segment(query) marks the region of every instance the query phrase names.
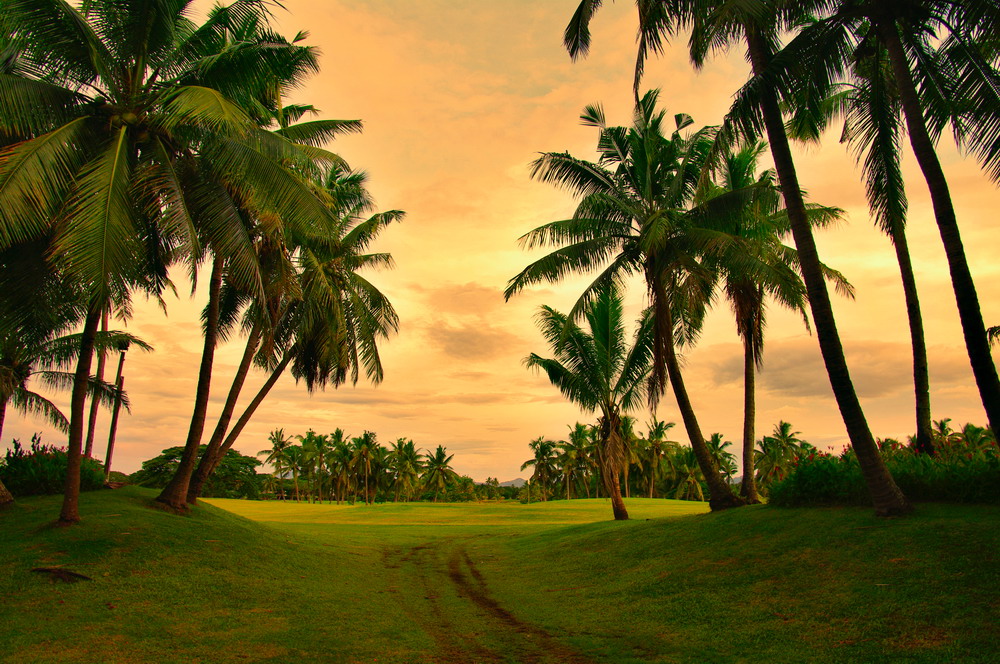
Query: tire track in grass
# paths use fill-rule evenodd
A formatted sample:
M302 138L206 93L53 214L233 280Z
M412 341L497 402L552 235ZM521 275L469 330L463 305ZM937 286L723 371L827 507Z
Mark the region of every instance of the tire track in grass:
M397 594L407 614L434 642L436 656L431 661L443 664L556 664L592 664L592 660L562 643L544 629L520 619L501 605L490 593L485 579L458 538L442 538L404 549L387 550L382 557L387 570L397 570L398 584L389 591Z

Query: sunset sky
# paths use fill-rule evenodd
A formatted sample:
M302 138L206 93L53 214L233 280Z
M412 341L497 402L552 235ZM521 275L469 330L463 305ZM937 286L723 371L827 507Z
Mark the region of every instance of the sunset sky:
M320 48L322 69L291 100L318 106L324 118L363 119L366 131L330 145L356 168L367 170L379 208L405 210L406 220L386 231L376 248L394 254L395 270L369 275L397 306L401 332L383 347L386 381L310 394L287 375L258 412L235 447L249 455L267 447L267 433L280 426L288 435L342 428L352 436L373 429L384 444L406 436L425 449L446 445L457 471L477 478L515 479L534 437L564 438L570 423L593 421L564 400L545 378L523 369L521 361L530 352L549 353L532 320L540 304L566 311L580 292L583 279L526 291L505 304L501 293L507 280L540 254L521 251L516 238L542 223L566 217L575 206L571 195L528 178L528 165L541 151L564 151L592 159L597 132L578 123L584 105L601 101L612 124L629 124L636 16L633 2L607 3L594 19L591 56L573 64L562 45L562 33L579 0L323 0L286 0L276 18L283 34L309 30L308 42ZM855 302L835 297L834 305L853 376L874 435L902 437L914 430L909 340L898 270L889 241L872 226L854 158L838 143L839 126L821 144L796 150L799 175L811 201L845 208L848 221L819 235L821 260L842 271L858 290ZM167 296L167 317L154 304L138 300L127 329L155 346L153 354L130 352L124 369L133 412L121 417L114 468L128 473L167 446L183 444L189 423L202 342L198 317L207 297L201 290L192 297L183 270L173 273L181 297ZM925 187L908 148L903 158L910 200L909 236L927 328L934 418L986 424L964 347L943 253ZM839 450L847 440L815 342L796 315L770 308L758 398L757 435L769 432L778 419L789 420L807 441ZM721 301L711 315L699 345L685 356L688 387L703 429L739 441L742 417L742 355L729 310ZM971 159L962 159L945 136L941 150L987 325L999 324L997 230L1000 195ZM692 114L697 126L719 123L748 70L741 51L714 58L701 73L694 72L681 42L648 65L644 86L661 88L661 102L669 112ZM217 353L210 417L219 410L243 345L233 340ZM8 411L4 442L42 430L46 443L65 439L49 426ZM659 419L681 421L669 394L657 410ZM95 449L103 459L109 415L102 411ZM639 288L629 293L631 311L638 311L646 294ZM241 408L264 378L259 372L249 380ZM68 414L68 392L55 397ZM686 440L679 424L671 437Z

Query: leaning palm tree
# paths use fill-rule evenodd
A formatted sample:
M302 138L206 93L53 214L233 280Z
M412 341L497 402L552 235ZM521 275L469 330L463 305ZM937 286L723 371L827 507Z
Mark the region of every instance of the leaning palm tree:
M520 239L529 248L548 245L558 247L511 279L505 293L508 298L526 286L543 281L558 281L571 272L587 272L603 267L568 315L574 321L602 287L636 274L644 276L654 322L652 388L648 395L653 406L669 383L678 404L688 436L710 488L712 509L723 509L743 504L714 467L683 379L678 349L696 341L719 276L717 265L725 249L737 240L726 230L738 213L763 190L759 187L720 194L697 205L692 204L716 132L708 126L685 136L684 131L694 121L681 113L674 117L676 128L668 137L664 111L657 109L658 91L650 91L638 102L631 127L609 127L600 106L587 106L580 120L599 129L598 163L582 160L565 153L544 153L533 165L534 177L565 187L582 197L571 219L545 224Z
M810 12L827 4L819 0L790 3L777 3L761 0L742 2L730 0L674 0L651 3L640 1L639 41L635 85L638 90L645 60L649 53L662 51L664 40L684 28L691 28L690 55L695 67L702 68L710 51L726 49L736 44L745 45L753 76L743 89L727 118L718 146L731 144L739 133L750 140L765 132L769 143L799 260L817 336L832 388L853 447L857 454L877 514L885 516L908 513L912 507L898 488L880 456L850 376L819 257L790 148L780 104L782 95L790 96L794 84L774 66L780 33L802 23ZM599 2L583 0L566 30L565 43L573 57L586 54L590 43L589 23Z
M218 462L233 445L260 405L289 366L296 380L304 379L308 391L330 384L337 387L348 381L355 385L363 372L374 385L381 382L384 373L377 344L398 330L398 317L386 296L364 276L363 271L391 268L393 259L388 253L367 253L369 246L388 225L402 219L404 213L394 210L363 216L368 209L368 196L359 194L358 173L345 172L339 167L330 171L322 182L326 189L335 189L341 193L325 199L330 208L337 211L338 219L326 232L309 234L300 238L295 257L297 274L295 288L286 285L279 289L274 307L278 313L273 320L273 330L261 341L256 357L257 364L269 371L268 377L223 439L209 465L198 476L209 476Z
M554 358L545 358L533 353L525 359L525 366L544 371L552 383L571 401L588 413L598 412L599 454L602 480L612 502L614 518L619 520L628 519L628 514L621 493L620 478L626 463L628 452L622 433L622 419L625 414L640 407L646 398L651 366L654 318L648 309L639 320L632 345L627 344L621 290L612 283L602 287L583 312L589 331L585 331L567 316L548 306L541 306L537 320L538 326L553 352Z
M891 4L874 0L842 0L824 4L827 11L820 20L808 25L786 48L789 59L798 59L804 78L820 91L841 80L864 85L871 82L872 72L856 67L859 62L869 67L884 67L887 71L874 74L890 80L896 108L902 111L910 144L930 192L935 217L945 251L969 358L984 407L992 427L1000 427L1000 380L991 353L977 293L964 249L946 177L935 149L935 139L950 121L959 144L977 154L993 180L1000 178L1000 77L997 71L993 27L1000 18L1000 5L995 2L953 2L949 0L915 0ZM877 149L876 142L885 138L874 133L861 138ZM878 173L866 173L867 178L880 177ZM895 122L891 115L882 121Z

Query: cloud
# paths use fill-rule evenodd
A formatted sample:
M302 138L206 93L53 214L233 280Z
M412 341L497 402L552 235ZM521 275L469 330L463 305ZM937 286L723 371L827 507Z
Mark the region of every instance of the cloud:
M765 346L763 371L758 375L757 386L760 391L773 395L797 398L832 397L832 391L818 343L814 338L774 340ZM857 393L861 398L879 398L912 391L912 352L909 344L874 340L851 340L845 344L846 358ZM971 377L964 349L947 346L934 346L928 351L932 386L936 389L966 385ZM743 385L743 356L740 344L716 344L701 350L700 355L709 354L715 359L708 363L712 381L718 387Z
M492 359L506 352L507 348L519 341L520 337L500 327L484 323L450 324L439 318L424 328L423 333L434 348L450 357L466 361L481 362Z

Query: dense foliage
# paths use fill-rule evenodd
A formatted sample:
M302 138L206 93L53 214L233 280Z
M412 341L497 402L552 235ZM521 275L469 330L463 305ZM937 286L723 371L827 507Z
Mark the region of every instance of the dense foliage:
M204 486L203 493L206 497L218 497L255 499L259 498L266 475L257 474L256 468L262 463L254 457L243 455L234 450L229 450L222 458L215 473ZM141 486L160 488L165 487L177 470L184 448L180 446L164 449L161 454L143 463L141 469L130 476L130 481ZM199 450L199 458L205 453L207 445L202 445Z
M938 421L934 437L935 455L920 453L913 440L907 446L893 439L879 440L880 452L900 487L912 500L969 503L987 503L1000 504L1000 451L991 430L968 424L960 431L951 431L946 420ZM770 503L781 506L826 505L865 505L870 501L856 456L850 449L846 449L838 456L817 452L795 457L788 476L776 482L771 488Z
M11 448L7 450L3 461L0 465L0 480L15 497L24 496L62 493L65 483L67 464L67 454L65 448L42 444L39 434L35 434L28 449L22 447L20 441L14 440ZM104 470L100 463L88 458L83 461L81 468L81 490L88 491L99 489L104 486Z

